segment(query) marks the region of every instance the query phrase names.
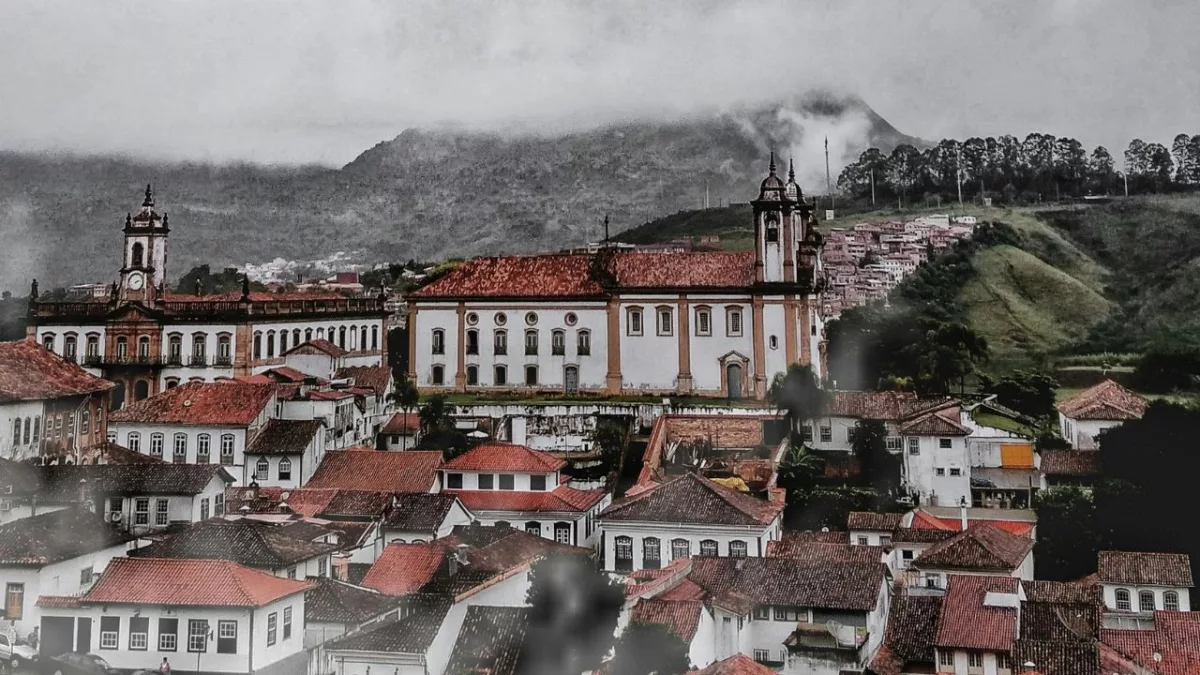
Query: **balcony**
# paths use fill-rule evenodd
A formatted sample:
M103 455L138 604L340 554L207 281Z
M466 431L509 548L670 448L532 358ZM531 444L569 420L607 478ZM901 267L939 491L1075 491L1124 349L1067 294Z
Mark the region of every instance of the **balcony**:
M188 365L194 367L205 367L208 365L207 360L205 355L201 354L194 354L189 358Z
M552 355L560 356L565 355L565 345L552 345Z
M233 366L232 357L228 355L218 356L214 359L214 365L221 367L228 367Z
M577 354L580 356L586 356L590 355L590 345L580 344L577 348Z
M88 355L84 360L84 364L90 366L158 366L167 365L169 359L165 357L146 355Z
M536 356L538 353L538 349L537 345L526 344L525 349L525 355L530 356Z

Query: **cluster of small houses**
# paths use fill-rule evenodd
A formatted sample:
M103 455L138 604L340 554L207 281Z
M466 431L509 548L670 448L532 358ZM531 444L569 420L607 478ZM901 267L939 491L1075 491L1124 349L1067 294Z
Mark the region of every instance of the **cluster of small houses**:
M943 251L956 240L969 238L973 233L978 220L973 216L930 215L906 222L860 223L847 228L831 228L824 242L822 255L829 284L822 298L822 314L828 318L836 317L844 310L873 301L884 301L889 293L901 280L927 261L929 250Z
M1190 613L1191 568L1187 556L1157 552L1102 551L1094 575L1069 583L1036 580L1033 550L1038 531L1031 495L1056 483L1086 484L1097 468L1096 433L1142 414L1146 401L1108 381L1059 404L1060 426L1075 449L1038 453L1028 439L987 423L1018 416L994 402L925 399L899 392L835 392L829 414L799 430L832 474L855 471L850 439L856 422L873 418L887 424L887 447L901 458L902 481L918 498L907 513L852 513L841 531L790 531L783 526L784 491L776 485L776 469L787 448L787 427L771 410L737 407L701 412L662 411L651 420L642 472L624 494L572 480L567 455L487 438L453 459L419 449L415 414L393 410L386 367L340 365L335 351L320 343L290 353L281 366L224 381L184 383L109 412L111 384L31 340L0 344L0 586L5 594L0 626L9 644L37 633L42 658L65 652L97 653L119 670L153 668L166 658L176 673L516 674L530 624L526 596L533 562L558 552L587 555L625 582L626 599L617 630L636 622L663 624L686 643L692 665L706 675L768 673L1176 675L1200 672L1200 624ZM29 447L72 448L73 454L30 454Z

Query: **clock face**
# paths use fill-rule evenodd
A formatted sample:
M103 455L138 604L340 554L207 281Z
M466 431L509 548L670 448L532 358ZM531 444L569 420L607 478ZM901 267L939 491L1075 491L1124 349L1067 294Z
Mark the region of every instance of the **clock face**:
M136 274L131 274L128 280L128 287L132 290L140 290L144 284L144 279L143 275L135 273Z

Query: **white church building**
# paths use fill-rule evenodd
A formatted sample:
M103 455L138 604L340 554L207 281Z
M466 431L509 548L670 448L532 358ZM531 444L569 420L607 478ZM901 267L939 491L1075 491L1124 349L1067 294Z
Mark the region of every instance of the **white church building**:
M488 257L472 259L414 293L409 300L409 376L422 392L526 390L569 393L640 394L682 394L735 398L763 398L772 379L793 363L812 364L819 374L823 368L823 327L819 311L822 274L820 234L816 231L812 205L805 201L791 171L786 182L777 175L773 156L756 200L752 201L756 245L753 252L638 253L607 246L594 253Z

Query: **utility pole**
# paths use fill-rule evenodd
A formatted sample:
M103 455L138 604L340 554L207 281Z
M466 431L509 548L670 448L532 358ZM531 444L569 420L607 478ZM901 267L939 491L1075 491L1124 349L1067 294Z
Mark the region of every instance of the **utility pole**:
M872 206L875 207L876 203L875 178L875 171L873 167L870 174L871 193L872 199Z
M708 182L706 182L706 192L705 196L704 207L706 210L710 208L710 190Z
M960 209L963 205L962 189L963 177L962 165L961 146L956 146L956 171L958 198Z
M604 242L607 247L609 240L609 216L606 212L603 223L604 229Z

